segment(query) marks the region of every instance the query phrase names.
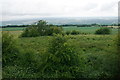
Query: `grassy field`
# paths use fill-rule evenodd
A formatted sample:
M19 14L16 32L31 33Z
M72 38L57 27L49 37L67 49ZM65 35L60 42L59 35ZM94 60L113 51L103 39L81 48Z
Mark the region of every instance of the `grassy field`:
M97 29L100 29L100 27L78 27L74 26L70 26L68 27L67 27L62 28L66 31L78 30L78 31L86 33L94 34ZM118 29L112 29L112 34L116 34L118 31Z
M12 27L7 27L9 28L2 28L2 31L22 31L26 28L24 27L14 27L16 28Z
M115 36L107 35L102 36L100 35L83 35L85 36L81 35L76 35L78 36L70 36L69 43L71 43L72 47L73 45L77 51L77 52L82 53L87 53L98 54L102 54L100 53L104 54L109 53L109 54L116 53L116 48L114 44L114 40L117 38ZM50 40L52 37L46 36L48 37L46 37L42 36L44 37L39 37L33 38L35 37L31 38L19 38L19 40L20 46L21 44L24 49L29 48L33 48L36 52L39 51L41 51L38 53L42 53L40 52L43 51L48 47L48 44Z
M97 29L100 29L100 27L81 27L73 26L69 26L67 27L63 27L64 31L68 31L77 30L83 33L85 33L94 34ZM26 28L24 27L20 27L22 28L17 27L15 28L3 28L2 31L22 31ZM114 28L110 29L112 30L112 34L116 34L118 31L118 29Z
M116 67L118 63L117 64L117 59L118 59L116 47L115 42L117 38L117 37L115 34L117 33L117 29L112 29L112 34L114 35L95 35L94 33L96 29L99 29L99 27L78 27L80 28L74 27L64 27L64 29L65 31L78 30L82 32L91 33L87 35L70 35L68 36L69 38L67 42L70 46L73 46L75 51L79 54L79 58L81 62L80 69L82 72L81 71L80 75L86 78L90 78L105 77L111 77L115 75L118 69L117 67ZM14 28L16 29L11 28L7 28L2 32L8 32L13 35L15 36L17 43L18 46L21 47L23 52L25 51L29 51L29 50L33 52L38 55L44 54L48 49L49 48L49 44L53 37L54 36L47 36L33 37L29 37L19 38L19 37L22 32L22 30L25 28ZM5 71L11 69L8 67L4 68L3 71L3 77L11 77L9 76L18 77L22 77L26 78L28 76L31 78L39 78L39 75L37 75L41 73L33 72L29 73L25 72L25 75L22 75L23 72L24 74L24 69L21 73L18 71L14 71L14 67L16 69L13 65L12 67L13 71L7 71L9 72ZM35 59L38 60L41 58L37 56ZM41 62L42 61L39 61L39 65ZM35 75L30 75L33 74Z

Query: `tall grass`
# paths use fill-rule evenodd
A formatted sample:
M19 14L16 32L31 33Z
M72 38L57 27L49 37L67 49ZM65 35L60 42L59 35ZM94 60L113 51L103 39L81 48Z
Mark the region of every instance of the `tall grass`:
M15 64L15 60L18 58L19 50L17 46L17 42L16 41L11 34L10 36L9 33L2 33L2 62L3 60L2 64L3 62L3 67L7 65L10 65Z
M3 34L3 46L4 50L3 57L6 60L8 60L6 64L4 65L3 70L3 78L86 78L90 79L93 78L97 79L102 78L111 78L115 77L116 73L118 73L119 68L117 67L118 63L118 56L116 53L116 49L113 47L115 46L114 41L112 35L72 35L65 36L61 35L49 36L33 37L29 38L21 38L13 39L15 38L10 35L6 34ZM7 54L16 54L15 58L12 57L15 55L4 55L4 53ZM18 41L19 43L16 42Z

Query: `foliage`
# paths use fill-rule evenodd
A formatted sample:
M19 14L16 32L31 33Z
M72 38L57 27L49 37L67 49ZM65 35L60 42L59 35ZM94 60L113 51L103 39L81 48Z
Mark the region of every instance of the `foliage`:
M19 46L19 51L18 59L14 59L13 62L16 65L11 65L12 63L9 64L9 63L4 66L3 69L3 78L86 78L90 79L93 78L97 79L104 78L110 78L115 77L118 72L119 74L119 67L117 67L119 63L118 61L118 57L116 49L114 42L115 35L103 35L105 36L99 35L67 35L63 36L61 35L58 35L54 36L42 36L38 37L22 38L12 39L15 41L16 45L16 47ZM119 45L119 39L117 42L117 45ZM10 32L13 34L14 34L14 32ZM18 43L16 43L16 41L20 42Z
M46 31L48 30L49 26L48 26L46 21L40 20L37 22L37 26L36 26L40 36L42 36L46 35Z
M21 36L24 37L34 37L39 36L39 31L38 33L37 27L36 27L30 26L32 27L27 27L24 32L23 32Z
M13 78L33 78L33 75L35 78L35 73L32 71L33 70L28 67L26 68L27 67L23 67L16 65L14 66L6 66L3 68L3 72L2 73L3 79L6 78L8 79Z
M71 31L72 36L73 35L77 35L81 33L80 32L76 30L75 30Z
M118 75L117 76L119 77L120 70L119 66L120 68L120 63L119 65L120 61L120 31L118 31L117 40L116 39L117 50L118 62L118 66L119 70L118 71Z
M101 28L97 30L96 30L95 34L110 34L111 32L110 28L104 27L106 28Z
M79 63L78 54L75 52L73 48L69 46L67 42L67 38L66 37L61 35L58 35L54 37L50 43L50 46L48 50L48 56L46 62L46 66L45 64L44 71L43 71L46 75L47 73L49 77L53 77L51 75L52 73L58 76L55 77L59 78L63 78L61 77L65 78L68 77L72 77L73 73L72 70L73 72L72 68L77 67L79 66L77 66ZM61 74L63 75L60 75Z
M76 35L80 34L80 31L74 30L70 31L66 31L66 34L69 35Z
M53 35L53 33L58 34L60 34L62 32L62 28L60 27L59 27L52 25L47 25L47 22L42 20L39 21L33 25L29 26L31 27L26 28L24 32L22 33L22 37L30 37L43 36Z
M9 33L3 33L2 36L2 58L3 66L14 64L15 61L18 57L19 50L17 46L16 41L11 34L10 36Z
M21 55L20 53L19 58L20 58L19 61L20 62L22 63L18 63L23 67L28 67L29 65L29 68L34 68L36 62L35 59L36 55L33 49L28 49L30 50L26 49L25 51L21 51Z
M117 45L119 51L120 48L120 30L118 33L117 40Z
M61 27L53 26L49 26L51 27L47 30L46 34L48 35L59 34L63 33L62 32L62 28Z
M71 31L66 31L66 34L69 35L71 34Z
M100 27L76 27L76 26L68 26L68 27L62 27L63 30L64 30L65 33L67 31L77 30L80 31L81 33L85 33L85 34L95 34L95 32L97 29L100 29ZM21 32L24 31L27 27L20 27L20 28L19 27L12 28L12 27L2 28L2 31L13 31L16 32L16 34L19 34L17 33L18 31ZM118 33L118 29L117 28L111 28L112 31L111 34L117 34ZM52 26L55 26L55 25L48 25L52 27ZM116 26L113 26L113 27L116 27ZM30 25L28 27L30 27ZM17 31L17 32L16 32Z

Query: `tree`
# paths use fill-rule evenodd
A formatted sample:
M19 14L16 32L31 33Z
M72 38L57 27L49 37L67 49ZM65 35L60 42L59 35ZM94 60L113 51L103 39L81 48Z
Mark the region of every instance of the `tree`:
M58 34L60 34L62 32L62 28L60 27L55 26L50 24L49 26L46 21L42 20L39 20L39 21L27 28L25 30L22 34L21 36L24 37L30 37L43 36L53 35L53 33Z
M110 28L104 27L106 28L101 28L97 30L96 30L95 34L110 34L111 32Z
M37 23L38 31L41 36L45 35L47 30L49 27L47 24L47 22L43 20L39 20Z

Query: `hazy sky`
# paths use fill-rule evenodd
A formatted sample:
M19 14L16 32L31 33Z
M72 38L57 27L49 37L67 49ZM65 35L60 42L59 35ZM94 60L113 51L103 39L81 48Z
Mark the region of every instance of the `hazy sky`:
M0 19L0 21L3 20L8 20L25 19L33 18L44 17L89 17L98 16L96 17L105 16L117 16L118 14L118 1L120 0L0 0L0 8L2 4L2 10L0 11L0 15L2 15L2 19Z

